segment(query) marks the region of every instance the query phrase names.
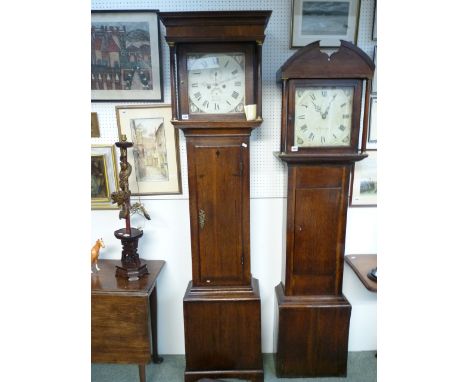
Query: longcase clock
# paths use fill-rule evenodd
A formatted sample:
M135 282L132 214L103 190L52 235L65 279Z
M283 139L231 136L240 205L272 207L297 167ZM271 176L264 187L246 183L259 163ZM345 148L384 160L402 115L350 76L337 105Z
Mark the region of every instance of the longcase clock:
M192 263L192 279L187 288L184 298L184 315L186 360L185 381L196 381L204 377L219 378L238 378L263 382L261 346L260 301L258 280L252 277L250 271L249 138L252 130L261 125L261 55L265 32L271 11L227 11L223 12L183 12L161 13L160 18L166 29L166 39L170 48L171 85L172 91L173 125L182 130L186 136L189 186ZM256 105L257 115L254 120L246 120L244 109L246 105Z
M367 125L370 89L367 85L373 74L374 64L364 52L349 42L342 41L338 50L330 55L321 51L319 42L312 43L298 51L286 61L277 73L277 80L282 83L282 109L281 152L276 156L288 165L288 180L286 244L286 258L282 282L275 288L278 307L277 351L275 357L277 376L284 377L346 376L347 368L348 338L351 306L342 292L342 285L347 211L349 194L350 172L355 162L363 159L368 155L358 151L360 130L361 110L364 109L363 126ZM362 134L362 142L366 140L366 128Z

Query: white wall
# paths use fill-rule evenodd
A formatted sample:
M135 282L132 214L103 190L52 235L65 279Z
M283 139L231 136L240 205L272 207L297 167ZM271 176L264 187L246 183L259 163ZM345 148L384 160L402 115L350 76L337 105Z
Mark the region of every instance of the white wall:
M275 80L276 69L296 51L289 48L290 1L234 0L224 2L219 0L171 1L158 1L136 0L131 3L133 9L157 9L164 11L238 9L272 9L273 13L266 31L263 59L263 110L264 124L251 135L251 270L253 277L259 279L262 305L262 351L268 353L273 351L273 323L275 303L274 287L281 281L281 262L284 245L284 231L286 184L285 167L271 152L279 150L281 91ZM144 235L139 244L140 257L147 259L161 259L167 262L158 280L158 318L159 350L161 354L184 354L184 340L182 300L187 284L191 278L191 264L189 211L186 164L185 139L180 133L180 146L183 195L146 198L142 200L153 220L146 222L136 219L131 223L135 226L143 224ZM368 292L346 264L344 272L343 291L352 305L352 312L349 345L351 351L376 349L376 294ZM350 208L348 214L346 254L377 253L377 208ZM107 247L102 251L101 259L120 259L120 241L114 238L113 231L123 226L116 210L91 212L92 228L90 244L98 237L103 237ZM92 103L92 111L98 112L101 134L101 138L92 140L92 144L113 144L118 138L115 116L115 103ZM370 39L373 0L361 0L361 12L358 45L371 55L374 43ZM130 9L128 0L92 0L92 9ZM164 93L166 103L170 102L169 70L167 45L162 38Z

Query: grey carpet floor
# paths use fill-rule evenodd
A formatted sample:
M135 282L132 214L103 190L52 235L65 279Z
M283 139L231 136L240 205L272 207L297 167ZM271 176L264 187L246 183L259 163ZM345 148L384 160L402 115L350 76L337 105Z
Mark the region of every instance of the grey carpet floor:
M264 364L265 382L297 382L301 381L308 382L377 382L377 359L374 351L367 351L365 352L350 352L348 358L348 370L346 378L297 378L293 379L285 378L277 378L275 374L274 363L272 354L264 354ZM160 364L149 364L146 368L146 376L147 382L182 382L183 380L185 365L185 357L182 355L162 355L164 362ZM138 382L138 367L134 365L100 364L92 364L91 372L92 382Z

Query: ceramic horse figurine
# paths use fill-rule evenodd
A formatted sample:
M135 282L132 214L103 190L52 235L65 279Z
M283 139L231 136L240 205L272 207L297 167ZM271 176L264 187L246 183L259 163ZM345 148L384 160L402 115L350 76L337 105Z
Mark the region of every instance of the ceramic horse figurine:
M95 265L97 271L101 270L100 269L98 266L97 262L99 255L100 250L101 248L105 248L105 245L102 238L101 238L97 240L94 246L92 247L91 252L91 273L93 272L92 269L93 265Z

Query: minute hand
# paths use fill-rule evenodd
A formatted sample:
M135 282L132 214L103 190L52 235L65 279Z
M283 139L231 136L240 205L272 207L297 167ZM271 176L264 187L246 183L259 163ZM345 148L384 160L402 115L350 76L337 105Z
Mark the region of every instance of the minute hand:
M330 102L328 106L323 114L321 114L322 118L322 119L326 119L327 116L332 103L336 97L338 95L336 94L335 94Z

